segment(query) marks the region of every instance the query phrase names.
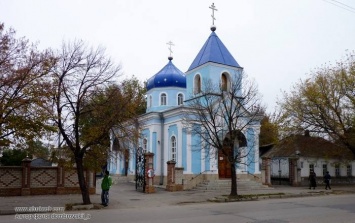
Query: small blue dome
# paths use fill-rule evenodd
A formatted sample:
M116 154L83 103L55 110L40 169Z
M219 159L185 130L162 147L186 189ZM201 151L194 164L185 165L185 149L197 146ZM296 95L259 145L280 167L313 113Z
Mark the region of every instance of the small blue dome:
M146 87L148 91L152 89L152 88L163 87L175 87L186 88L186 78L185 73L184 73L177 68L172 62L172 57L169 57L169 61L167 65L166 65L156 74L152 77L148 79Z

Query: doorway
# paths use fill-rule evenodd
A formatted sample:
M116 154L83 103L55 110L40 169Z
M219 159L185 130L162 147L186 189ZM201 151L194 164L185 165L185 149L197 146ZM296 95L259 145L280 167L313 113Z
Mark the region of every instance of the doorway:
M228 158L227 156L223 154L222 150L219 150L218 155L218 168L219 178L226 179L231 178L231 166L228 160Z
M218 151L218 168L219 178L225 179L226 178L231 178L231 164L228 159L228 155L229 156L236 162L242 158L243 156L243 150L247 145L247 141L245 136L241 131L237 130L231 132L227 134L223 141L223 149Z

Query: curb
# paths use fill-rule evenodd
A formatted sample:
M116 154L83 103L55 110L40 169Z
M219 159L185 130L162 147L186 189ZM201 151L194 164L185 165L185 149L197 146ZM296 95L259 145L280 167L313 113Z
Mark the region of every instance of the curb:
M332 191L334 192L323 193L325 192L310 193L290 194L282 194L256 195L258 194L252 195L241 195L240 198L228 198L228 196L224 197L216 197L212 199L208 199L208 201L212 202L221 203L231 202L250 201L254 201L266 199L272 199L293 198L301 197L320 196L332 195L347 194L352 194L355 192L349 191Z

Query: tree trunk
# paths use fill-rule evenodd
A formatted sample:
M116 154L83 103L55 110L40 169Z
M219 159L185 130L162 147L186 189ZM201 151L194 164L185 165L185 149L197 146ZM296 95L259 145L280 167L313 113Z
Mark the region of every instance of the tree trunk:
M76 157L75 159L76 163L78 179L79 181L79 185L81 190L82 196L83 204L91 204L89 191L84 174L83 159L82 157Z
M231 169L231 191L230 196L236 196L238 195L237 190L237 182L236 171L236 167L234 161L232 164L230 161Z

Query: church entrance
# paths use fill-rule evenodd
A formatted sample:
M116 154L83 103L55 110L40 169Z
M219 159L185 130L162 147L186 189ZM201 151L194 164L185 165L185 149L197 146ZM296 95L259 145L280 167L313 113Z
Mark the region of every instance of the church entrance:
M236 130L231 133L228 133L225 138L223 142L223 150L219 150L218 153L218 166L219 178L231 178L231 166L229 161L228 160L227 153L231 158L235 160L234 162L241 159L243 156L243 150L247 145L247 143L245 135L241 132L237 130ZM240 154L238 155L236 157L236 154ZM233 147L234 149L230 148Z
M221 150L219 150L218 155L218 168L219 178L231 178L231 167L227 156L225 156Z

